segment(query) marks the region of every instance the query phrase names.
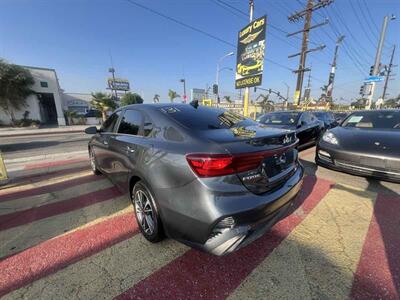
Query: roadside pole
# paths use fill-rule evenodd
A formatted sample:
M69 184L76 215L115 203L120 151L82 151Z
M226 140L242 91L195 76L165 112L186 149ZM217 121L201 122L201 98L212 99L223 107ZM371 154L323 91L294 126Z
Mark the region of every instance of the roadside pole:
M393 66L393 62L396 46L395 44L393 47L393 48L389 65L387 71L385 81L384 87L382 95L382 99L383 101L385 100L387 89L389 79L390 81L391 71Z
M384 18L382 27L380 35L379 43L377 49L372 75L372 76L376 76L380 73L379 72L381 61L381 56L384 44L387 27L389 19L389 18L390 17L386 16ZM370 85L369 93L368 98L366 109L371 109L376 83L377 82L372 82ZM391 19L395 18L392 15Z
M244 117L248 117L249 103L249 95L250 91L249 87L246 87L245 90L244 94L243 113ZM249 0L250 9L249 12L249 17L250 23L251 23L253 19L254 7L254 0Z

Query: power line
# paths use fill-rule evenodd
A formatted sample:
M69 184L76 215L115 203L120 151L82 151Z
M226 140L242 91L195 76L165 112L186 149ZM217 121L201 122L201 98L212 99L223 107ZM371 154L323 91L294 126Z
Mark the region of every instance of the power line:
M124 0L132 5L133 5L148 11L163 18L182 26L186 28L190 29L206 36L220 42L230 46L236 49L237 48L234 44L207 32L203 30L183 22L167 15L159 12L142 4L136 2L132 0ZM289 71L292 71L292 69L284 65L274 61L268 58L264 58L264 59L272 64L273 64Z
M357 21L359 24L361 28L364 33L364 34L373 47L375 47L375 45L371 38L370 39L370 34L368 30L365 30L365 29L359 16L354 6L352 1L349 1L352 11L353 9L354 14L356 17ZM367 23L369 24L368 21Z
M243 19L248 20L247 14L239 9L221 0L213 0L211 1L227 11ZM298 47L289 42L285 39L277 35L272 32L269 32L270 35L284 43L294 48ZM278 27L273 25L268 22L267 30L269 27L285 34L287 34L288 33Z
M377 33L377 37L379 33L379 26L375 23L374 18L373 18L371 13L366 2L366 0L362 0L364 4L364 6L366 9L367 13L369 17L369 21L370 19L371 21L374 26L373 26L375 29Z
M124 0L127 2L131 4L141 8L159 16L169 20L175 23L192 30L202 34L227 45L234 47L237 47L232 43L224 40L216 36L205 31L188 24L185 23L172 17L166 15L148 7L136 2L132 0Z

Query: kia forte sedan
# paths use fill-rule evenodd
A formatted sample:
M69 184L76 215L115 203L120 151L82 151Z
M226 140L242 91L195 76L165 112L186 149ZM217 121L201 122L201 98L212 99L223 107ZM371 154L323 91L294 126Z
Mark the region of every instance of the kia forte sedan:
M88 146L91 166L95 174L104 173L123 191L128 192L132 201L138 225L145 238L151 242L158 242L165 235L191 246L218 255L227 254L249 243L259 237L278 221L287 215L301 186L303 174L303 169L298 160L297 140L294 132L280 129L268 128L256 122L231 112L221 109L209 108L195 104L138 104L118 109L106 120L100 130L90 126L85 132L93 135Z
M271 128L279 128L283 129L292 130L296 132L297 137L299 140L298 148L303 149L315 145L324 130L324 123L317 118L313 113L305 111L306 112L296 111L278 111L265 114L264 116L260 118L259 122Z
M400 110L379 110L375 111L362 111L353 113L344 120L341 126L331 129L324 134L317 146L316 155L316 163L322 166L341 171L357 175L369 176L376 177L380 179L400 182Z

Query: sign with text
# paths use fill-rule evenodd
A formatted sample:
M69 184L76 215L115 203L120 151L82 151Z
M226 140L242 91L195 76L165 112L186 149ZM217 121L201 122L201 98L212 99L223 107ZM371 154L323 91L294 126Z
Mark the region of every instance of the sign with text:
M266 15L260 18L255 20L239 31L238 38L235 85L236 89L258 86L262 84L262 79L264 60L266 28Z
M116 79L110 78L108 78L108 88L112 90L127 91L129 91L130 90L129 81L125 79L115 78Z

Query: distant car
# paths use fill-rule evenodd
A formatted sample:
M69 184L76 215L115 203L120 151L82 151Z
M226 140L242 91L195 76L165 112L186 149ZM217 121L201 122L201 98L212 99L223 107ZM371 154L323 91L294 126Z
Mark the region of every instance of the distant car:
M305 148L309 146L315 145L324 129L324 123L318 120L314 114L310 112L290 111L281 111L275 112L268 113L261 117L259 122L269 127L287 129L295 131L298 139L299 139L299 149Z
M327 131L320 140L317 146L316 157L316 163L322 166L352 174L370 176L386 180L391 180L400 182L400 110L377 110L375 111L362 111L353 113L346 118L340 126Z
M335 112L334 115L334 117L338 124L340 124L349 114L350 113L344 112Z
M93 117L97 117L97 118L101 117L101 112L98 110L91 109L87 111L84 115L85 118Z
M251 242L259 237L276 223L287 215L301 186L304 169L298 161L297 140L294 133L287 130L266 127L250 119L226 110L191 104L136 104L119 108L104 122L100 131L93 127L86 128L86 133L93 134L88 146L91 166L94 173L104 173L124 192L129 194L133 205L138 226L146 239L152 242L160 241L163 234L196 248L218 255L227 254Z
M324 122L324 130L336 127L338 124L334 116L331 112L321 111L317 111L312 113L321 121Z

